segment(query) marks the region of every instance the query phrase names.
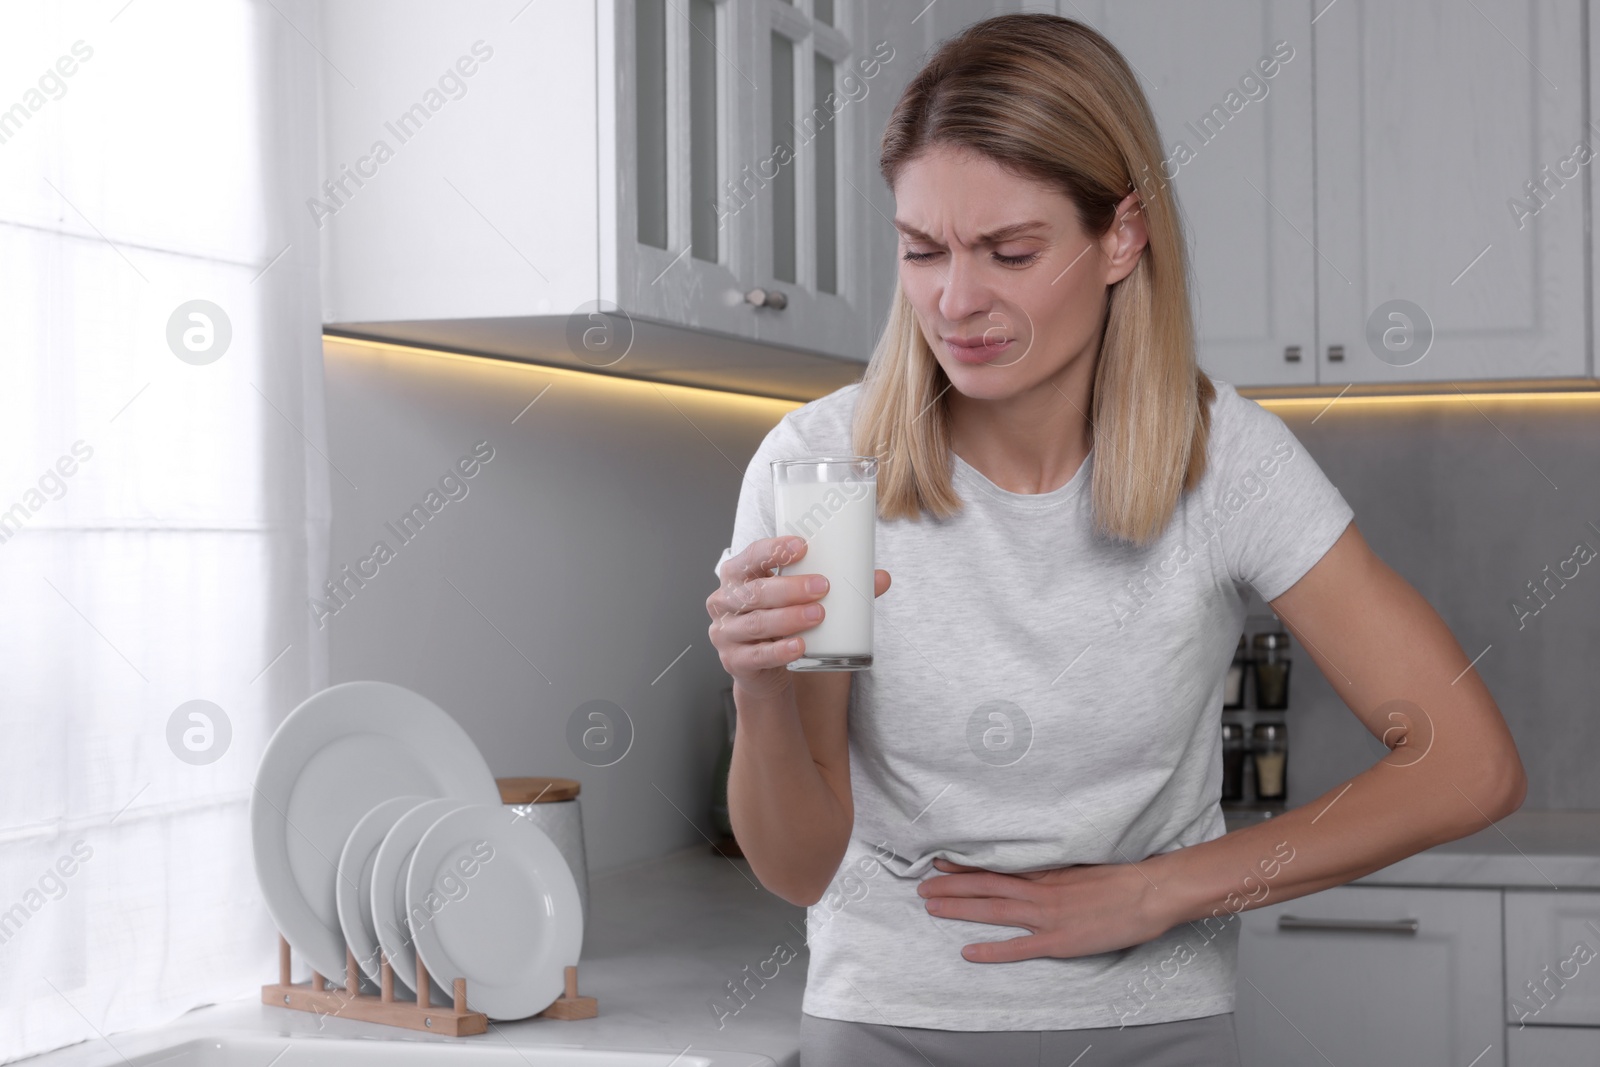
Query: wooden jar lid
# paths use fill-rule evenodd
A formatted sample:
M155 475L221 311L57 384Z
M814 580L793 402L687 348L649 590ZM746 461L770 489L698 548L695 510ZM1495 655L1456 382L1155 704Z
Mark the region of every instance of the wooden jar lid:
M503 804L523 804L569 800L577 797L580 791L580 782L571 778L535 776L531 777L509 777L496 779Z

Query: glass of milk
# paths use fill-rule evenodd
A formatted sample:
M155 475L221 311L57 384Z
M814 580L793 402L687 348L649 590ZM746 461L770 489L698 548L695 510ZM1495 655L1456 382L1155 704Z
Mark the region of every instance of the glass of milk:
M876 457L850 456L821 456L773 462L776 536L799 536L807 542L806 555L789 566L787 573L823 574L830 584L820 601L824 611L823 621L801 633L806 653L786 666L792 671L860 671L871 667L875 585Z

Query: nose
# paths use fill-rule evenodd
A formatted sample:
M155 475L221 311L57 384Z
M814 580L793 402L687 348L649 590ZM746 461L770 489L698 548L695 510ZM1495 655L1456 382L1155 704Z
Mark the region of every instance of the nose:
M948 258L949 266L944 278L938 304L940 313L948 322L959 323L985 310L991 302L991 297L971 252L953 247Z

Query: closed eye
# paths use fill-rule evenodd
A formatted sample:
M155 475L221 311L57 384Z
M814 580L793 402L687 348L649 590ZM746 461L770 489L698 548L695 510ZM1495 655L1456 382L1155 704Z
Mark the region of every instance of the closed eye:
M1024 266L1032 262L1037 258L1039 253L1034 252L1016 256L1007 256L996 253L994 257L997 261L1009 266ZM937 252L921 252L905 251L902 258L908 262L917 263L923 263L931 260L941 253Z

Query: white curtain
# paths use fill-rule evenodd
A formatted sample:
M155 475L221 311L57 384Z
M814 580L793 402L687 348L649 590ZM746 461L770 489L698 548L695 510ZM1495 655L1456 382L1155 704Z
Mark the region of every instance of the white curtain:
M326 568L330 476L323 423L317 232L304 203L318 188L316 86L326 76L312 0L108 0L104 3L9 1L0 9L0 387L0 965L0 1061L169 1020L195 1006L252 994L276 976L275 934L255 886L247 813L254 772L264 743L288 709L326 684L326 650L307 604Z

